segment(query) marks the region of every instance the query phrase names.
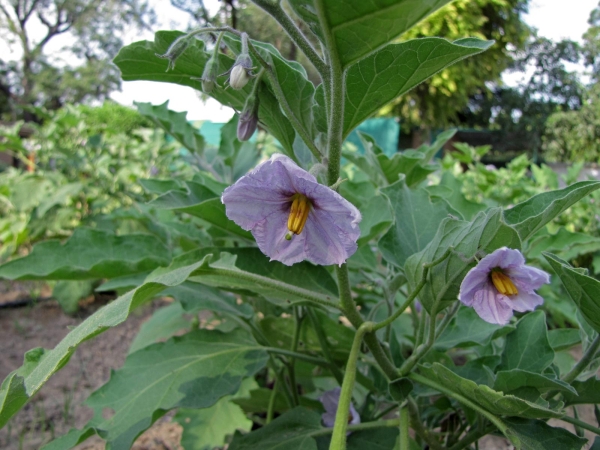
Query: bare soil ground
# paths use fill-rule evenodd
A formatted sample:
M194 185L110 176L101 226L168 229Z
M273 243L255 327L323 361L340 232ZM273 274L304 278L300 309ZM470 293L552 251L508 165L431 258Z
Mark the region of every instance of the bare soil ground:
M81 428L92 416L92 411L83 404L89 394L107 382L112 371L121 367L125 360L130 344L144 321L148 319L154 311L165 304L163 300L157 300L135 311L126 322L82 344L65 367L50 379L25 407L0 431L0 450L37 450L55 437L61 436L74 427ZM50 300L24 307L0 309L0 382L12 371L22 365L24 352L36 347L53 348L69 331L103 305L98 302L84 304L78 314L72 317L65 315L55 301ZM179 443L181 435L181 426L170 421L172 414L167 414L137 440L132 448L136 450L183 450ZM32 290L37 297L49 296L47 288L40 284L32 283L9 283L0 281L0 304L30 297ZM480 441L480 450L508 450L512 448L504 438L488 436ZM76 447L77 450L104 450L104 442L97 436ZM589 423L596 423L592 406L579 409L580 418ZM553 421L551 426L564 426L572 431L572 427L559 421ZM594 436L586 431L586 437L593 442Z

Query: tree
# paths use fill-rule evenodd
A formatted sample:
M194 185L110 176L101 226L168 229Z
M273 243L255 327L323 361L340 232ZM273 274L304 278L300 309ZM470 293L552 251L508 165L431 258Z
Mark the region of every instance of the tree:
M592 68L592 76L596 82L600 80L600 5L591 11L588 21L589 27L583 36L584 42L583 51L586 64Z
M419 129L427 131L431 128L442 127L459 123L461 111L466 107L472 96L485 94L488 90L485 84L499 80L502 72L512 64L514 52L523 48L531 31L523 21L522 16L527 10L528 0L457 0L438 11L401 38L406 39L438 35L453 40L468 36L495 40L495 44L487 51L445 69L417 87L399 100L396 104L384 111L399 116L404 131Z
M105 99L109 93L120 86L120 76L111 61L123 44L122 38L124 31L130 31L132 26L139 29L149 26L155 19L145 0L0 0L0 32L19 55L17 61L1 62L4 70L0 71L0 91L6 107L15 115L20 114L27 105L45 106L54 109L67 102L78 102L94 99ZM71 44L61 49L59 53L48 51L49 44L61 35L66 36ZM25 110L25 118L33 119Z

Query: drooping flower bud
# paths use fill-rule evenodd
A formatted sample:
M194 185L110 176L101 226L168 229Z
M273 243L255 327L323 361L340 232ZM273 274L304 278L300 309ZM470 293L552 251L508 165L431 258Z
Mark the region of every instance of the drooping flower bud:
M169 60L166 72L175 68L175 63L178 58L182 55L190 44L193 37L189 35L183 35L176 39L169 47L166 53L162 55L156 53L156 56L160 58Z
M218 61L213 55L207 62L204 69L202 77L200 78L202 85L202 89L204 93L208 94L212 92L217 83Z
M243 110L239 118L237 129L237 136L238 140L243 141L249 140L257 129L258 121L258 99L252 94L247 100Z
M250 79L250 78L254 76L252 72L252 61L248 54L240 54L237 59L231 70L229 80L229 84L232 88L236 90L240 90L244 88Z

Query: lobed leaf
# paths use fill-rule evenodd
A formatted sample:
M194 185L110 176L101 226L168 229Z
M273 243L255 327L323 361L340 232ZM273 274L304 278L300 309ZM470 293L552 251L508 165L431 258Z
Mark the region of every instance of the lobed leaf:
M39 243L29 255L6 263L0 266L0 278L15 280L78 280L110 278L147 271L161 265L166 265L170 262L168 249L155 236L138 234L116 236L107 232L85 228L77 228L69 239L63 244L57 240L51 240Z
M562 428L558 428L552 427L540 420L529 420L512 417L505 419L505 423L509 426L511 437L518 439L520 449L527 450L554 450L559 448L562 450L580 450L587 441L587 440L579 437Z
M597 280L580 272L565 261L550 253L543 252L542 254L560 279L569 296L573 301L587 322L595 331L600 333L600 281Z
M600 181L582 181L573 184L563 189L543 193L535 196L524 202L523 202L504 212L504 217L507 223L513 226L518 232L523 241L527 240L537 231L565 210L585 196L594 191L600 188Z

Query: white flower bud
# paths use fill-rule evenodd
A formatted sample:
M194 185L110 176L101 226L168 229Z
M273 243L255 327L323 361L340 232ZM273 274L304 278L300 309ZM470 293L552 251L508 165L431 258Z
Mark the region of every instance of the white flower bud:
M232 68L230 76L229 81L230 86L234 89L239 90L243 89L250 79L250 77L245 68L241 64L237 64Z

